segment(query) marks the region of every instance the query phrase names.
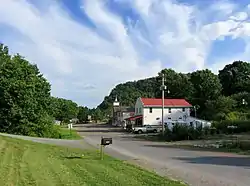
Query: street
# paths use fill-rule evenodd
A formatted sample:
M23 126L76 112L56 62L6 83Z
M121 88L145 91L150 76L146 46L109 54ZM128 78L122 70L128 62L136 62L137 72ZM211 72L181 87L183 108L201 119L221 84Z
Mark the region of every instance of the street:
M199 186L249 186L250 180L250 157L248 156L238 155L229 153L201 151L195 150L187 150L168 147L161 142L152 142L134 138L134 135L123 132L118 128L109 126L104 124L101 125L90 124L78 125L75 126L79 133L83 136L86 142L97 147L99 146L101 137L113 137L113 144L105 148L106 153L117 158L135 163L145 168L156 171L158 174L182 180L190 185Z

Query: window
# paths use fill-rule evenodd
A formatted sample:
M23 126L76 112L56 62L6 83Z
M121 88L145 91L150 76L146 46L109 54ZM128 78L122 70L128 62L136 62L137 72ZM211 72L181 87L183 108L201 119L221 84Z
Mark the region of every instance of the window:
M185 112L185 108L182 108L182 111Z
M139 108L139 113L141 113L141 108Z
M138 108L136 108L136 113L138 113Z
M171 113L171 108L169 108L168 111L168 113Z
M159 116L157 119L156 117L156 120L160 120Z
M169 120L171 120L171 117L168 117Z
M149 110L150 113L152 113L152 107L150 107Z
M182 119L182 117L179 117L179 119Z

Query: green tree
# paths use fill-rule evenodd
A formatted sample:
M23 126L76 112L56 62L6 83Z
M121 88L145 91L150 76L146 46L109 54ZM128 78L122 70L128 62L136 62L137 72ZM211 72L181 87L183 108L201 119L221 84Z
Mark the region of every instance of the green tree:
M182 98L191 99L194 89L192 84L188 75L180 73L178 73L171 69L165 69L163 70L162 70L157 79L158 80L157 93L157 97L161 97L162 92L161 94L160 87L162 82L161 73L164 73L165 81L165 85L167 86L167 90L169 90L169 93L166 94L166 97L177 98Z
M52 113L55 118L56 119L67 123L71 119L76 118L78 114L78 105L74 102L73 101L61 98L51 98L51 105L53 108L54 109L53 113Z
M219 71L219 78L223 88L223 91L224 95L229 96L233 94L235 94L246 91L246 92L250 92L250 64L247 62L240 61L236 61L231 64L226 65L223 69Z
M80 122L86 123L88 120L88 116L90 113L89 114L89 109L86 107L81 106L77 109L79 110L77 117L78 118Z
M205 104L206 108L205 112L206 118L213 120L225 120L227 116L228 117L231 115L227 115L231 112L235 110L234 109L236 106L236 101L233 99L229 97L221 96L220 95L217 99L213 100L207 100Z
M222 86L221 85L217 75L213 74L210 70L206 69L207 70L199 70L192 73L191 74L191 79L190 79L194 87L194 95L192 95L196 98L198 98L204 101L207 100L212 100L217 98L221 93Z
M193 93L191 101L193 105L199 105L199 110L197 111L197 115L200 116L201 116L202 113L204 113L205 107L205 102L209 100L214 100L218 98L221 94L221 90L222 88L219 80L217 75L213 74L210 70L206 69L207 70L199 70L191 73L190 76L190 80L193 85L194 89L194 93Z
M0 45L0 115L0 131L3 132L27 135L44 136L46 135L45 131L48 131L53 128L53 123L47 112L49 108L50 92L50 85L46 79L42 75L36 65L32 65L18 54L10 58L8 52L8 48Z

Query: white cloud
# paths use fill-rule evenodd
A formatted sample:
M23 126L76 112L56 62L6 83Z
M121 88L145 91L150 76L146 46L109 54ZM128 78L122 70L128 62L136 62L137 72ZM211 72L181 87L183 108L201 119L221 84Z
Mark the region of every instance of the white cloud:
M35 7L24 0L17 1L13 0L0 2L0 26L11 27L12 31L5 32L4 37L0 39L10 47L13 52L19 52L33 62L36 63L52 84L52 95L60 96L77 101L80 104L97 105L114 85L120 82L156 75L163 67L170 67L182 72L210 67L216 71L217 66L221 67L225 60L221 58L216 65L209 65L206 61L213 41L229 36L247 38L250 32L250 23L244 21L248 16L245 11L235 12L236 5L227 1L220 1L210 6L210 10L205 13L196 6L185 5L169 0L116 0L116 2L123 3L124 7L130 5L140 18L136 22L136 27L131 22L129 25L124 23L121 17L113 13L107 8L103 0L84 0L81 7L92 21L96 27L92 28L73 19L66 10L55 1L45 0ZM213 20L207 23L201 17L216 15L216 12L224 16L218 16L217 20Z

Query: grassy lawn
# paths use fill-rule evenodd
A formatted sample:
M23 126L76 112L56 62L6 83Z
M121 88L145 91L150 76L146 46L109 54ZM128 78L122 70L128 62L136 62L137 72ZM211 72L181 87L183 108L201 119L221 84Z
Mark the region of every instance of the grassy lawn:
M81 139L82 138L73 128L70 133L70 130L67 128L60 128L59 131L60 129L61 138L64 139Z
M14 139L0 136L0 185L3 186L26 186L30 185L43 186L113 186L121 185L128 186L141 186L146 185L151 186L155 185L156 186L162 185L167 186L181 186L181 183L169 180L161 177L152 172L146 171L130 164L112 158L106 155L101 162L99 155L96 151L85 151L78 149L72 149L31 142L18 139Z

